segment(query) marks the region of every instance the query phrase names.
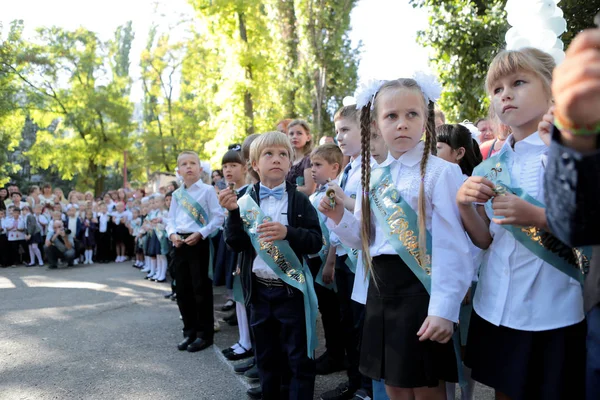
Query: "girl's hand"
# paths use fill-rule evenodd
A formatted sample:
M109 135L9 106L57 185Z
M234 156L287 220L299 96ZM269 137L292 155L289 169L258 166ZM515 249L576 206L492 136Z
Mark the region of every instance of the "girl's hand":
M335 201L335 206L332 208L330 204L330 200L328 196L323 196L319 204L318 209L321 212L327 217L334 221L336 225L339 224L343 217L344 213L344 206L343 199L336 194Z
M470 176L463 184L457 193L456 200L459 205L470 205L473 203L485 203L491 198L495 196L495 194L493 190L495 186L491 181L483 177L477 176Z
M419 337L419 341L432 340L441 343L447 343L450 339L452 337L454 325L452 321L436 316L428 316L417 333Z
M259 240L266 242L272 242L276 240L284 240L287 235L287 227L279 222L265 222L267 223L260 224L257 228L257 232L260 233Z
M508 192L507 194L493 198L492 206L495 216L502 216L502 219L494 218L491 220L499 225L512 225L528 227L529 226L534 226L541 227L545 224L540 220L543 209L535 206L528 202Z
M344 200L345 201L348 196L347 196L337 182L332 181L332 182L327 183L327 190L332 189L335 191L336 197L338 197Z
M235 192L229 188L227 188L220 191L218 195L219 203L222 207L230 211L232 211L238 208L237 200L237 196Z
M336 264L332 263L328 262L329 263L326 263L323 270L322 279L325 284L329 284L333 283L335 276L335 270L334 265Z
M551 142L551 135L553 127L554 119L554 106L552 106L544 116L542 120L538 126L538 132L540 137L545 144L549 146Z
M566 57L563 63L556 67L553 74L552 91L555 100L556 110L560 116L577 125L594 125L600 121L600 82L600 33L600 29L592 29L583 32L576 36L566 52Z

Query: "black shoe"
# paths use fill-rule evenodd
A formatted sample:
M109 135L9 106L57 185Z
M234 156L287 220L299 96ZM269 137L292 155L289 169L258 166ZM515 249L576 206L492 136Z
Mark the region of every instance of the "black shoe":
M229 311L235 308L235 301L231 299L228 299L224 305L221 308L222 311Z
M171 292L172 293L168 293L162 296L166 299L169 299L175 294Z
M370 393L365 389L360 389L358 390L357 390L352 399L353 400L372 400L373 397L371 393Z
M49 269L53 270L51 269L57 269L57 266L55 265L51 265L47 267L49 268L47 269Z
M242 374L254 367L255 363L255 359L253 358L238 364L234 366L234 371L239 374Z
M177 296L175 292L171 297L172 302L173 301L177 301Z
M255 381L259 380L259 375L258 368L255 364L253 367L244 373L244 376L247 378L251 381Z
M196 340L191 343L187 346L187 351L190 352L197 352L205 349L209 347L213 344L212 340L208 341L200 338L197 338Z
M330 355L326 352L316 360L316 375L327 375L336 372L344 370L345 366L343 360L336 360L335 358L328 356Z
M166 282L166 279L159 280L157 279L153 279L151 280L158 283L162 283Z
M182 351L186 350L191 343L194 342L195 338L190 337L186 337L183 341L179 343L177 347L178 349L178 350Z
M252 349L248 350L243 349L245 350L244 352L239 354L235 353L235 351L224 354L227 359L231 361L236 361L253 357L254 353Z
M255 399L259 400L262 399L262 389L259 385L258 387L256 387L248 389L247 394L251 399Z
M321 395L320 400L348 400L352 399L357 389L355 388L350 388L349 382L344 382L339 385L334 389L326 392Z

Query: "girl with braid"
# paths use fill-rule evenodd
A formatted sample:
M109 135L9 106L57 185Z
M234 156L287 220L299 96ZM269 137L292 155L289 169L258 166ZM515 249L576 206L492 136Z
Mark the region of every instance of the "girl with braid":
M338 197L333 207L328 200L322 201L319 208L328 218L327 226L349 247L363 249L363 262L369 281L359 371L372 379L384 381L389 399L446 399L444 381L457 382L457 363L451 339L462 301L471 283L473 272L469 246L454 199L463 181L460 167L433 156L436 144L433 100L439 96L439 87L432 78L422 75L416 79L399 79L378 84L359 96L357 107L361 108L361 152L363 159L370 159L371 126L383 137L389 151L387 159L371 170L371 163L362 163L360 201L356 202L354 214L344 210Z

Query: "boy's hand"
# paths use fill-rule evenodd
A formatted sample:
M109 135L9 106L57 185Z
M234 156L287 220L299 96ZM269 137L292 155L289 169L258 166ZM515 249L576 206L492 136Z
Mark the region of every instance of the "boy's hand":
M456 200L459 205L469 205L473 203L485 203L491 198L495 196L493 189L496 186L490 181L484 177L476 176L470 176L463 184L457 193Z
M325 284L329 284L333 283L335 276L335 272L334 263L326 263L323 270L322 279Z
M432 340L441 343L447 343L453 335L453 325L452 321L436 316L428 316L417 333L419 337L419 341Z
M175 233L174 233L170 235L170 239L173 244L176 248L180 247L183 243L180 236ZM139 238L139 235L138 236Z
M501 196L497 196L493 199L492 206L495 216L502 216L502 219L494 218L491 220L499 225L512 225L528 227L529 226L534 226L541 227L540 214L541 208L537 207L530 203L512 194L508 193Z
M552 90L557 111L560 116L577 125L594 125L600 121L600 82L600 29L591 29L578 34L568 48L564 62L555 68L553 75Z
M335 205L333 209L331 206L329 197L323 196L319 204L318 209L321 212L327 217L334 221L336 225L340 223L344 214L344 206L343 199L336 194L335 201Z
M201 240L203 239L202 235L198 232L194 232L184 240L184 243L190 246L192 246L196 244Z
M257 227L257 231L260 235L259 236L259 240L266 242L272 242L276 240L284 240L287 235L287 227L279 222L268 222L261 224Z
M232 211L238 208L237 200L237 196L235 192L229 188L227 188L220 191L218 195L219 203L221 207L225 208L230 211Z

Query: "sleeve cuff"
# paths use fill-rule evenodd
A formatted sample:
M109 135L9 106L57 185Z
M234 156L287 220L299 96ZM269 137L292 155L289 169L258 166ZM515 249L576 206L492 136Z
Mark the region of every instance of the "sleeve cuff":
M457 302L453 299L446 298L439 296L431 296L428 311L428 316L435 316L443 318L451 321L457 324L460 311L461 302Z
M335 222L329 218L327 219L326 224L326 225L330 231L336 231L336 233L342 231L344 231L350 228L353 217L353 216L348 210L344 210L344 213L342 219L341 219L339 224L335 224Z

